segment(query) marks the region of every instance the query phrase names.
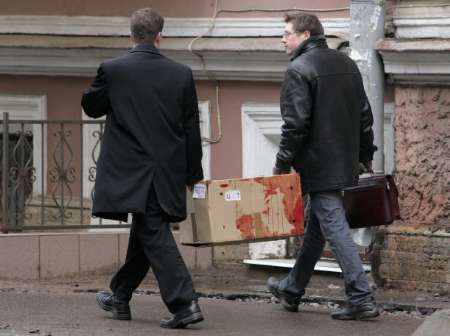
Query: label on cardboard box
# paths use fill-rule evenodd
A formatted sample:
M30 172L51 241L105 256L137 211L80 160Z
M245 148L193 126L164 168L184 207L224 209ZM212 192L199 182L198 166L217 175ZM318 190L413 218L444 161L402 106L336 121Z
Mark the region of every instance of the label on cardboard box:
M224 193L225 202L226 201L240 201L241 199L241 195L240 190L229 190Z
M195 184L193 190L193 196L191 196L195 199L205 199L206 197L206 189L207 189L205 184Z

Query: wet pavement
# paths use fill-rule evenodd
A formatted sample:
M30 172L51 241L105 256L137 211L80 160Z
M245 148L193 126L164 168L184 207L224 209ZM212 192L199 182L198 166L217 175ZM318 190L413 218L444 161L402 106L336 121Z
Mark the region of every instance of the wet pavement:
M339 274L315 273L298 314L284 311L267 290L265 284L267 277L272 275L280 277L285 276L285 271L270 269L241 269L225 268L193 273L194 281L197 290L200 294L200 301L206 320L200 324L191 327L187 330L164 330L159 327L159 320L169 314L160 299L156 282L152 276L147 277L133 298L132 305L133 321L127 322L111 320L110 314L97 308L94 298L97 291L106 289L110 275L95 276L91 274L85 277L56 279L26 282L0 281L0 336L43 335L47 336L110 335L258 335L315 335L319 336L334 335L411 335L425 318L437 310L450 307L450 297L445 293L405 292L392 289L376 289L376 295L379 307L384 313L375 321L354 321L346 322L332 320L329 315L343 300L343 283Z
M0 292L0 336L39 335L51 336L156 335L273 335L280 334L284 336L297 335L323 336L328 335L362 335L366 336L379 335L410 335L424 320L418 316L409 314L394 315L384 313L375 321L334 321L329 316L331 309L318 305L302 305L299 313L285 312L280 305L265 300L243 301L200 298L200 303L206 320L185 330L166 330L159 327L159 320L168 314L158 295L136 295L132 302L133 321L118 321L110 319L110 313L102 311L96 306L93 293L55 293L23 292L10 290L9 292Z

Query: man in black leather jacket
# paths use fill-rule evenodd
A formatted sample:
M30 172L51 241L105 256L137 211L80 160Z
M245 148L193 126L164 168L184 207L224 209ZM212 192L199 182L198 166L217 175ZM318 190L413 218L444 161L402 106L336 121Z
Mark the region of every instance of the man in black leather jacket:
M284 308L290 311L297 311L300 300L311 277L316 263L320 257L327 240L343 272L347 306L331 314L333 318L343 320L373 318L379 314L356 247L352 240L343 205L342 189L358 183L359 162L370 168L374 152L372 124L373 120L371 109L365 93L361 76L356 64L346 55L338 51L328 48L321 23L315 15L304 14L286 15L285 17L286 25L282 40L288 54L292 56L282 87L280 102L283 121L281 139L273 173L278 174L290 173L292 167L301 174L302 192L309 193L311 210L302 247L294 267L287 277L279 281L273 277L268 280L268 286L272 293L280 299Z

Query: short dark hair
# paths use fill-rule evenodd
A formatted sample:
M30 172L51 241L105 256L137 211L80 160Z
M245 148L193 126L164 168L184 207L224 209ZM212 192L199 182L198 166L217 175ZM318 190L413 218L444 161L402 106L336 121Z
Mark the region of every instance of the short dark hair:
M309 31L312 36L320 35L324 35L324 30L322 24L316 15L311 14L299 13L294 14L286 13L284 17L285 23L292 23L293 28L295 32L301 33L305 31Z
M133 39L138 43L146 43L151 44L154 42L157 35L159 33L163 30L164 22L164 18L151 8L143 8L134 12L131 17L130 28Z

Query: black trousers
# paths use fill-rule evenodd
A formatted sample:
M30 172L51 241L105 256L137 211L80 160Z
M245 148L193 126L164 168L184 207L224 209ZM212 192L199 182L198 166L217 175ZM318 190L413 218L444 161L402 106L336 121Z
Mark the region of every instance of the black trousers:
M133 292L140 284L151 267L159 286L162 299L171 313L175 314L189 306L196 297L191 277L179 251L170 228L170 217L161 209L153 189L149 193L148 203L145 214L134 214L130 232L128 248L125 263L114 276L111 281L110 287L118 300L129 301Z

